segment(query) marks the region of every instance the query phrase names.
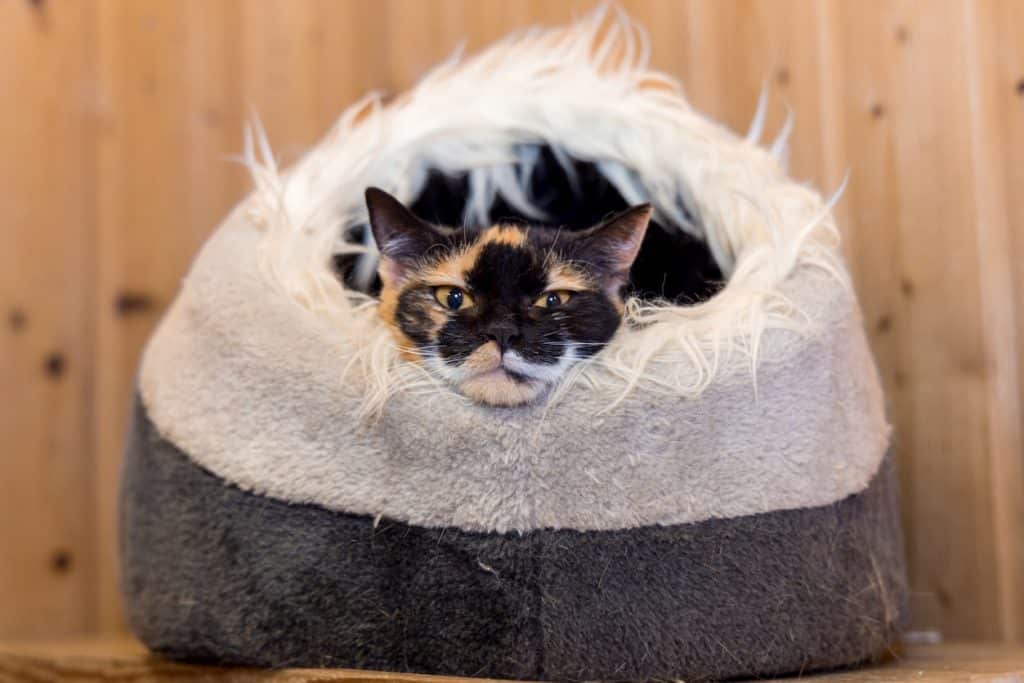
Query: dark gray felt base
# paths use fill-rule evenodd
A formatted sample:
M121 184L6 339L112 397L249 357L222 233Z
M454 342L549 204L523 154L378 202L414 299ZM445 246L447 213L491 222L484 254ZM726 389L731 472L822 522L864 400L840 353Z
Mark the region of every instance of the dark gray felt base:
M124 469L122 500L123 584L130 622L137 635L154 650L178 659L270 666L327 666L526 679L589 680L713 679L760 676L855 664L883 653L905 611L906 588L893 473L887 464L866 492L829 506L684 525L598 532L544 530L523 534L484 534L416 527L385 519L375 526L372 519L287 503L241 491L192 463L185 454L158 435L138 403Z

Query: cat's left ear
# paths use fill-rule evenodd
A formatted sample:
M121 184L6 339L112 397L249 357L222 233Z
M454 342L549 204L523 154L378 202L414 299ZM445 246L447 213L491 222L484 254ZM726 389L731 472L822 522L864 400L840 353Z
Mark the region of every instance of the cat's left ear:
M587 230L580 236L586 253L586 259L604 273L611 281L612 285L624 283L628 277L629 270L637 256L652 215L653 209L649 203L632 207L614 215L600 224Z
M396 198L379 188L371 187L366 190L365 197L371 229L381 255L379 272L386 285L397 286L403 282L407 274L441 237L435 228L416 216Z

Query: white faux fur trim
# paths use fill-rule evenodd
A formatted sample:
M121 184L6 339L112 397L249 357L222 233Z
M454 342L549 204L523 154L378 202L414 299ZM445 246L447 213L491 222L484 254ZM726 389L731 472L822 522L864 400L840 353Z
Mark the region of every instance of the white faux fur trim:
M829 504L865 489L877 472L889 442L880 385L854 299L836 250L836 233L827 204L813 192L787 179L779 162L755 144L764 115L756 115L752 136L744 141L693 112L673 84L641 67L642 42L622 17L600 39L600 14L564 31L531 32L503 42L464 64L453 59L389 107L372 97L347 112L331 134L288 173L278 171L262 133L246 153L258 188L209 239L145 353L140 374L140 394L158 431L203 467L234 485L284 500L426 526L497 532L560 528L591 530L683 523ZM591 362L575 365L550 401L520 408L498 409L469 403L414 364L399 361L372 298L344 289L329 267L332 252L366 247L338 242L344 228L366 221L362 196L366 185L381 185L407 200L416 194L429 167L473 173L472 211L486 211L492 190L528 208L531 200L510 170L525 142L555 144L567 155L595 161L630 200L650 199L669 223L705 236L730 279L724 290L700 306L676 307L630 301L626 315L641 329L625 329ZM687 223L684 205L698 218Z
M430 169L469 174L471 191L466 216L483 223L496 194L530 215L544 214L533 204L517 166L529 164L534 151L524 144L549 143L569 157L594 161L629 202L651 201L661 221L704 238L730 280L715 298L696 306L674 306L634 300L627 304L627 325L601 354L571 374L552 398L556 401L579 382L605 394L610 407L635 388L690 397L699 396L729 364L744 364L755 381L762 335L770 329L810 330L814 323L799 304L781 295L780 286L797 268L821 268L846 288L848 277L837 253L838 235L828 206L814 191L788 180L782 162L788 125L769 152L757 146L764 122L764 99L744 140L693 111L672 78L648 69L645 36L621 12L609 22L602 9L564 30L531 30L504 40L468 60L455 56L436 68L417 86L386 107L375 93L346 110L327 137L288 172L280 172L260 127L248 136L245 157L257 186L249 217L265 228L260 262L270 281L328 325L344 333L350 356L346 380L366 382L364 411L376 412L397 389L434 386L432 378L401 361L370 299L345 289L329 267L333 252L364 252L357 269L366 281L376 268L376 246L342 242L346 229L367 222L362 192L369 185L381 186L407 202L418 195ZM685 207L697 214L690 222Z

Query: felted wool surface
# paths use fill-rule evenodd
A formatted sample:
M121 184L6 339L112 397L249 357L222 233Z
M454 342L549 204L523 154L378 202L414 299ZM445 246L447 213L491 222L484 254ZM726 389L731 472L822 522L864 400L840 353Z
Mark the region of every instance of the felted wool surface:
M905 585L881 388L842 260L829 204L785 175L783 143L758 147L760 113L748 138L739 138L693 111L671 81L643 66L643 44L625 17L604 27L599 13L567 29L526 33L465 62L449 61L388 107L370 98L344 114L333 131L290 170L280 171L259 131L246 154L257 186L207 242L144 354L122 492L124 593L133 628L149 646L176 657L268 665L339 665L423 672L575 680L753 676L856 663L882 651L903 613ZM412 205L430 194L438 177L459 179L464 195L454 207L467 225L484 225L507 214L556 225L581 219L599 179L612 207L650 200L659 229L701 247L723 278L709 299L664 301L634 297L612 343L535 405L507 410L473 404L399 357L370 295L376 258L361 197L367 185L384 187ZM693 264L679 251L644 260L653 283ZM339 258L351 259L343 278L334 268Z
M427 527L286 502L247 492L208 472L157 433L139 401L127 452L124 475L124 587L132 626L139 637L156 651L174 658L264 666L342 667L533 680L701 680L790 673L858 663L884 652L905 610L906 591L893 470L886 462L866 489L829 505L667 526L655 525L608 531L538 529L525 533L486 533Z

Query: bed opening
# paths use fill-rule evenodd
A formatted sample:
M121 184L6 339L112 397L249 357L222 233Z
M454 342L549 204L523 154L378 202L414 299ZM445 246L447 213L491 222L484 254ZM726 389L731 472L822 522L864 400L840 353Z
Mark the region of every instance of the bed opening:
M530 205L546 214L544 220L528 214L520 201L511 200L498 190L488 210L490 223L511 222L559 226L579 230L595 225L611 214L631 205L593 162L567 158L548 145L536 146L529 169L520 165L513 170L518 177L526 177L524 196L529 198ZM722 272L704 241L672 225L666 224L656 215L650 225L638 256L631 270L628 294L647 300L665 299L679 305L693 305L707 300L719 291L724 283ZM471 194L471 178L469 173L450 175L431 169L411 208L421 219L441 225L474 225L477 221L466 222L466 200ZM379 278L374 277L369 287L361 286L356 275L357 255L335 255L334 267L348 288L364 290L376 297L380 289ZM345 235L348 241L362 243L366 237L367 225L356 225Z

